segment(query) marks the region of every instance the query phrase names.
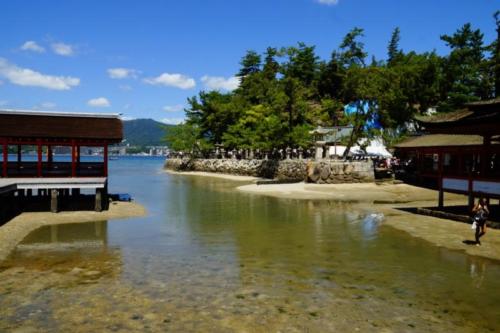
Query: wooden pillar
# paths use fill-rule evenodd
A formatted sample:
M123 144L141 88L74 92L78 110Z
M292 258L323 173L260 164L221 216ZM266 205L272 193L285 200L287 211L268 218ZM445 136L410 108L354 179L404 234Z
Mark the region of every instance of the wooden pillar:
M488 135L483 137L483 144L481 158L481 175L482 177L486 177L488 176L488 172L490 168L491 157L490 153L491 143L491 136L488 136Z
M438 208L443 208L444 206L444 200L443 181L443 161L444 155L443 157L443 152L439 152L438 159L438 168L439 172L438 185L439 190L438 203Z
M52 189L51 192L51 211L52 213L56 213L59 211L58 198L58 190L56 189Z
M48 145L47 150L47 159L50 166L52 165L53 159L53 153L52 146L50 145Z
M38 139L37 141L37 150L38 154L37 163L37 175L38 177L42 177L42 146L40 141Z
M103 146L104 154L104 176L107 177L108 175L108 146L107 144Z
M474 202L473 187L472 178L469 174L468 185L468 207L471 211L474 206Z
M105 185L103 189L103 193L102 197L103 203L103 210L107 210L109 209L109 205L108 188L108 183L106 179Z
M440 208L440 209L444 207L444 192L442 188L442 185L439 190L438 203L438 208Z
M459 152L458 155L458 175L462 175L465 174L464 165L464 157L462 152Z
M7 140L4 140L3 145L2 143L3 149L3 156L2 171L2 175L3 177L7 177L7 172L8 154L8 149Z
M76 156L77 170L80 170L81 151L81 147L78 143L77 145L76 152Z
M109 201L108 196L108 186L107 181L106 181L103 188L96 188L95 203L95 211L100 212L108 209L108 205Z
M72 177L76 177L76 148L74 140L72 140L72 146L71 154L72 158L71 165L71 175Z
M97 212L101 212L103 209L103 189L99 188L96 189L95 200L95 211Z

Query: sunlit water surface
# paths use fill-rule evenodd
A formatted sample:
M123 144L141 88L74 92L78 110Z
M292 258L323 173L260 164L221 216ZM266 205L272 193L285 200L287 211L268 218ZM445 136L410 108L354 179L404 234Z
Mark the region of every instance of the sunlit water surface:
M361 210L346 204L323 201L286 200L240 193L235 190L236 183L219 179L169 175L161 171L163 161L159 159L127 158L111 162L110 192L132 194L137 201L147 207L149 215L143 218L46 227L36 230L26 238L0 267L0 331L36 332L41 331L82 332L125 331L274 332L378 331L387 332L491 332L500 330L500 263L439 248L389 227L369 215L376 212L376 206Z

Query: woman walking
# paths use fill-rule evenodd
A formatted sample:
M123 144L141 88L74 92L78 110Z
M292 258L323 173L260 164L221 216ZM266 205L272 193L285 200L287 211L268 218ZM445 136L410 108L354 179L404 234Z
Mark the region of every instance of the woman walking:
M486 232L487 227L486 226L486 222L489 212L488 206L487 206L486 202L482 196L474 207L472 211L474 214L473 221L476 225L475 236L476 245L479 246L481 245L480 239Z

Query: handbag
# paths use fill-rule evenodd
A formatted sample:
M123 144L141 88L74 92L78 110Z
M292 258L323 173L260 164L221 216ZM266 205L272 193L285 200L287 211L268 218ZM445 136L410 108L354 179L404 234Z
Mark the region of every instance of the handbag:
M476 221L474 221L471 226L471 229L476 229L477 228L477 224Z

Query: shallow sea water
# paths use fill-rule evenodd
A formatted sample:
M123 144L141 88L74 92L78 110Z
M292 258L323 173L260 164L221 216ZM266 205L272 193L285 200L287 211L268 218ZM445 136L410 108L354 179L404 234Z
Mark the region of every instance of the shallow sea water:
M45 227L32 232L0 266L0 331L35 332L43 331L58 332L161 332L165 331L198 332L357 332L494 332L500 330L500 263L436 247L385 225L377 219L375 206L362 210L351 205L324 201L307 201L271 198L236 192L235 188L239 183L212 178L169 175L161 171L162 159L123 159L111 162L111 192L129 193L148 208L149 216L142 218Z

